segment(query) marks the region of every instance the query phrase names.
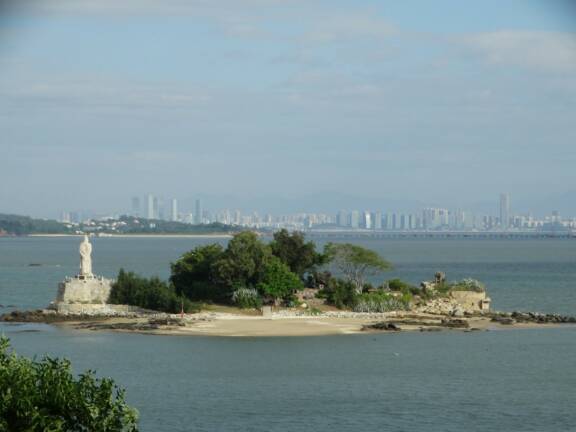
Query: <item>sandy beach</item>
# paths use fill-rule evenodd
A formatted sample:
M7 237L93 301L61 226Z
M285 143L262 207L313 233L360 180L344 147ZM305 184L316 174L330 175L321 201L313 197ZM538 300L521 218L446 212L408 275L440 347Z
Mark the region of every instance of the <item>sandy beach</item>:
M481 331L515 329L571 327L575 324L552 324L524 323L504 324L492 321L489 317L476 316L455 320L465 325L451 327L444 316L417 316L412 315L400 316L396 315L360 317L352 313L350 317L340 316L292 316L266 317L219 313L186 315L182 321L177 315L170 319L175 321L150 326L150 320L145 318L109 318L102 320L67 321L56 324L62 327L88 331L109 331L132 332L161 335L217 336L224 337L272 337L295 336L316 336L379 333L394 333L398 331ZM395 323L397 331L377 330L369 329L364 327L383 322Z

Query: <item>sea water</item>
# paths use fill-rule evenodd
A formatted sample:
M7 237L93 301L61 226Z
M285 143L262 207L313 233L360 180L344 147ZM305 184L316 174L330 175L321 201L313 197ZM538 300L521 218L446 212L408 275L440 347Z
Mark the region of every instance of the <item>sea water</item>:
M161 336L63 330L47 325L30 324L4 325L0 327L20 354L41 356L45 354L70 357L76 370L94 369L102 376L111 376L127 390L128 401L140 411L142 431L407 431L576 431L576 329L572 327L463 333L459 332L380 334L319 337L243 338ZM434 271L443 270L451 280L471 276L485 282L498 310L535 310L576 315L576 241L566 240L401 240L371 239L356 242L376 250L396 265L393 271L375 281L399 276L413 283L432 278ZM55 297L57 281L78 271L77 238L1 238L0 249L0 309L43 307ZM169 263L191 247L214 240L183 238L96 238L94 242L94 271L112 278L120 267L147 275L169 276Z

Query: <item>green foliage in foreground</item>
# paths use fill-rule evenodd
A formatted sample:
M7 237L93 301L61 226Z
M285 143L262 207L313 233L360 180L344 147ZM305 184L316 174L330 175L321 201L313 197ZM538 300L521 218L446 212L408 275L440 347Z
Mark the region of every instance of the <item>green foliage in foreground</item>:
M112 286L109 302L113 304L125 304L158 311L170 313L180 313L183 304L185 312L193 312L197 310L194 304L178 295L172 286L155 277L149 279L141 277L131 272L126 272L121 269L116 280Z
M9 350L9 340L1 337L0 342L0 432L18 431L39 432L65 432L80 431L103 432L137 431L138 412L126 404L124 397L124 390L118 388L110 378L97 379L91 370L75 378L72 372L69 360L46 357L40 361L34 361L17 355Z

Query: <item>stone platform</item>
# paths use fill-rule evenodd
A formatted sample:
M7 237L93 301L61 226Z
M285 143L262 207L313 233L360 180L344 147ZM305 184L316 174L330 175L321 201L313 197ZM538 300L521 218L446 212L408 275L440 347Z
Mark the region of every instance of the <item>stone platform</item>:
M88 277L79 275L73 278L66 278L63 282L59 283L58 292L56 300L56 304L106 304L110 295L111 287L111 281L102 277Z

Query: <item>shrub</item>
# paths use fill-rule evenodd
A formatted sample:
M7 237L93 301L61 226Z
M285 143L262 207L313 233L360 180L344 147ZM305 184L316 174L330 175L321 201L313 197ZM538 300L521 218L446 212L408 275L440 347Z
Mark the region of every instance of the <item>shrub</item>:
M131 272L126 272L121 269L116 280L112 286L109 302L115 304L125 304L158 311L170 313L179 313L184 305L184 312L197 312L197 306L177 294L172 286L155 277L149 279L141 277Z
M397 278L388 281L385 283L391 291L397 292L408 293L415 295L422 295L422 290L418 287L401 280Z
M232 302L239 307L245 309L257 309L261 308L262 304L262 300L257 290L250 288L238 288L233 292L232 297Z
M402 297L398 297L385 293L367 293L356 296L353 307L354 312L385 312L399 310L408 310L411 299L411 295L405 293Z
M8 339L0 338L0 431L28 431L33 432L56 431L60 432L83 431L108 432L137 431L138 412L126 404L124 398L124 390L118 388L110 378L97 379L92 371L85 372L77 378L73 375L70 362L64 359L57 359L46 357L40 361L33 361L10 352Z
M351 282L346 281L339 279L331 279L326 287L317 294L317 297L321 298L325 298L327 303L335 306L340 309L344 309L353 306L356 295L355 293L356 289L355 285Z
M477 280L471 278L467 278L460 281L456 282L450 286L450 289L456 291L470 291L477 292L482 293L480 292L485 292L485 288L484 284Z

